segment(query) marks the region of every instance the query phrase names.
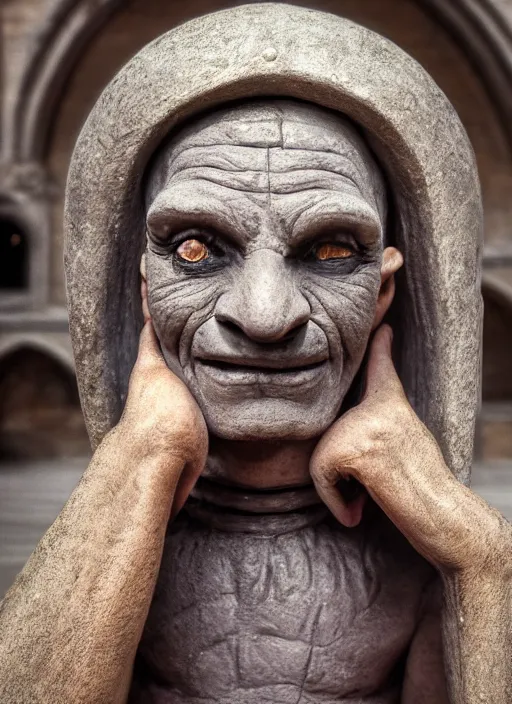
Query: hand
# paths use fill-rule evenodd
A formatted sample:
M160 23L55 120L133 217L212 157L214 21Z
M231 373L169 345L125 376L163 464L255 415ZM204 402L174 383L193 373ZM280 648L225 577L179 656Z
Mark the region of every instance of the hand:
M147 287L143 281L142 290L144 325L140 337L138 356L130 378L127 401L121 420L116 428L131 446L148 456L169 460L169 465L185 467L178 478L171 514L171 518L180 510L202 471L205 465L208 447L208 433L203 416L194 398L186 386L168 367L163 357L151 320L147 303Z
M509 540L503 541L503 520L499 513L454 478L446 465L435 439L419 419L408 402L391 358L392 330L384 324L376 333L372 343L367 368L366 387L362 402L342 416L321 438L312 457L310 469L318 493L339 521L347 527L357 525L361 518L363 501L360 497L352 502L345 501L336 484L342 479L352 477L358 480L371 496L420 554L441 570L482 568L505 542L510 547Z

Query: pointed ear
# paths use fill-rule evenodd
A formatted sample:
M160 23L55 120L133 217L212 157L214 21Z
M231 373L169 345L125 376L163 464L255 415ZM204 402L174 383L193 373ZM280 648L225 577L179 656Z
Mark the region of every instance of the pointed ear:
M146 281L146 257L145 253L144 253L141 258L140 265L140 273L142 277L143 280Z
M386 247L383 252L381 271L381 284L379 292L375 314L372 326L372 330L376 329L381 323L393 300L395 289L394 274L403 265L403 256L399 250L393 247Z

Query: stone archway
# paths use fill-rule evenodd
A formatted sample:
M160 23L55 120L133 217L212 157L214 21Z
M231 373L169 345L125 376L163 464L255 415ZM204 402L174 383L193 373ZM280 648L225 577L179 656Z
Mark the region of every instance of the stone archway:
M34 299L45 304L48 273L44 268L49 257L51 191L44 163L49 134L64 87L90 42L117 11L128 5L129 0L55 0L50 3L52 9L43 22L25 62L13 99L4 109L8 112L4 121L2 148L4 164L0 168L0 179L7 195L20 204L16 211L30 212L31 220L37 227L30 230L33 246L40 247L37 259L41 264L34 271L41 271ZM493 108L500 119L504 134L512 144L512 28L503 11L503 2L497 0L413 0L419 6L428 11L440 26L447 28L462 49L467 60L474 68L491 99ZM511 266L512 251L507 237L499 240L499 251L492 255L504 266ZM201 5L205 12L220 6L221 0L204 0ZM315 0L296 0L302 4L315 5ZM495 353L486 351L486 357L489 361ZM330 11L337 11L333 0ZM486 334L486 348L491 344Z
M25 460L64 456L75 456L89 454L89 444L82 417L74 371L60 359L43 348L27 344L21 344L6 352L0 359L0 459Z

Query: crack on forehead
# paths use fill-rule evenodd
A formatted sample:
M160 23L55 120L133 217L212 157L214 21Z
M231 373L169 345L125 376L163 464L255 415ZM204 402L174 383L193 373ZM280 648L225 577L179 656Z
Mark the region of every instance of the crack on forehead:
M197 158L201 153L206 154L212 148L220 149L229 162L229 152L251 152L255 165L259 160L256 148L260 147L266 154L270 151L297 151L335 155L346 163L351 162L353 169L369 187L384 225L387 213L386 190L384 179L368 147L354 125L344 116L314 104L299 101L280 99L269 99L264 101L254 100L218 109L189 122L171 136L158 152L150 167L145 196L147 209L172 176L179 171L188 159L199 167ZM236 170L242 171L246 167L233 164Z

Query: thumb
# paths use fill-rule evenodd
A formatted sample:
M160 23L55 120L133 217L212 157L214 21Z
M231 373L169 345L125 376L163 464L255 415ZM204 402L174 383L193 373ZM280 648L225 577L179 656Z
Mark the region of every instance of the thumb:
M392 351L393 331L389 325L385 324L379 327L372 340L366 370L365 389L362 401L370 400L373 395L383 393L387 395L396 390L397 386L401 389L401 383L396 372L392 358Z
M138 354L135 366L139 370L162 367L168 369L161 351L159 342L154 329L151 319L147 319L140 333Z

